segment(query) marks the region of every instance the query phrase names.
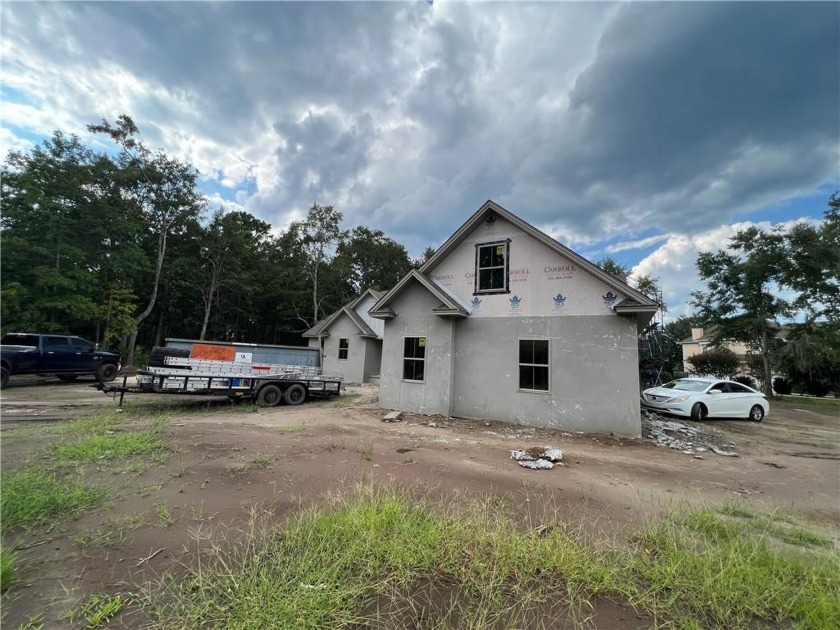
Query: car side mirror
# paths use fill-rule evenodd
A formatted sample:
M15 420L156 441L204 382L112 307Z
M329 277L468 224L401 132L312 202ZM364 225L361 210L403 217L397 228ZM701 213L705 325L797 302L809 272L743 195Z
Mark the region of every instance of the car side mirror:
M707 393L712 394L721 394L722 392L721 390L717 389L712 389Z

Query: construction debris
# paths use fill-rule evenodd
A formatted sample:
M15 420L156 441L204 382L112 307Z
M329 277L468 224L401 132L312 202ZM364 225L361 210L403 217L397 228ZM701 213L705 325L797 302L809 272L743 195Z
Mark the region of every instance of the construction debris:
M383 422L398 422L401 420L402 412L400 411L392 411L385 415L382 419Z
M511 458L518 462L520 466L531 469L542 469L546 470L554 468L555 464L562 462L563 458L563 454L562 450L556 448L542 447L531 447L524 449L511 450Z
M737 453L733 450L734 444L720 443L720 439L723 437L720 431L710 428L696 428L678 421L666 420L654 412L644 412L643 431L645 435L655 441L658 445L681 451L685 454L692 455L699 453L712 452L718 455L732 457L738 457ZM703 457L694 456L699 460Z

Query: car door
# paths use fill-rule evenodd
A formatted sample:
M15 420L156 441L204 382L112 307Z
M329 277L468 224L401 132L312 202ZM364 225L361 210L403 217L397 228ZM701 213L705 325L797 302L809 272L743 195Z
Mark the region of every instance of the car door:
M728 396L728 387L726 382L716 382L708 389L705 397L705 401L708 411L708 417L725 417L728 413L727 409L730 402ZM715 389L719 393L710 393Z
M95 346L91 343L79 337L71 337L70 342L74 354L73 363L73 369L77 369L81 372L94 372L97 366L98 360L94 358L96 354L95 351Z
M728 383L730 400L729 401L729 412L730 417L736 417L740 418L747 417L752 406L757 400L758 395L750 389L738 383Z
M75 358L75 354L71 346L67 337L55 336L45 336L43 339L43 351L41 363L39 372L48 373L55 373L66 372L72 370Z

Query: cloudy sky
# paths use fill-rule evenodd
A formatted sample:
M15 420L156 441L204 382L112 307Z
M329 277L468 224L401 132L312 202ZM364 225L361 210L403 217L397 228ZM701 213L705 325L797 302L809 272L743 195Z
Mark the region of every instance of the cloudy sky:
M418 255L428 245L439 245L488 198L494 200L594 261L609 255L661 280L672 315L684 313L689 290L698 286L694 265L698 250L719 248L741 226L821 218L829 195L840 187L840 3L457 3L453 2L337 3L32 3L4 2L0 8L2 47L0 151L28 148L58 128L87 138L84 125L128 112L148 142L192 163L202 172L202 188L217 204L246 210L281 229L315 202L334 205L344 213L346 224L377 227Z

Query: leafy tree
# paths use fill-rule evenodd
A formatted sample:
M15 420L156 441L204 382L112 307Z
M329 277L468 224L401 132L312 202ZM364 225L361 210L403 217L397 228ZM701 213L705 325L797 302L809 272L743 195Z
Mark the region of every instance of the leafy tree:
M418 269L421 267L435 254L436 250L433 246L427 246L424 251L421 257L417 258L412 261L412 266L414 269Z
M706 284L707 290L692 292L692 303L705 321L718 326L712 342L719 343L728 340L744 341L762 357L764 374L770 374L773 331L778 325L778 319L791 315L791 306L776 291L785 261L784 235L777 229L766 231L751 226L730 238L729 251L704 252L699 255L697 262L699 276ZM763 380L763 391L768 398L772 397L772 387L769 377Z
M394 285L411 269L412 263L404 246L385 236L382 231L361 226L355 228L339 243L333 264L338 272L346 277L354 293L358 294L367 288L388 289Z
M695 374L702 375L711 375L717 378L727 378L735 375L738 371L740 362L736 354L726 348L720 348L712 349L693 356L686 361L690 364Z
M100 124L87 126L90 132L103 134L111 138L120 148L120 163L131 178L125 194L135 203L136 210L143 219L147 230L156 237L157 244L151 294L145 308L135 318L135 327L130 335L127 347L126 364L133 365L134 353L139 327L152 311L156 301L166 252L167 240L172 232L182 229L189 220L200 216L205 201L196 188L198 174L195 169L167 155L161 150L153 152L138 139L139 129L128 115L120 115L114 125L103 118Z
M824 219L819 226L806 223L800 223L792 227L785 238L786 252L786 262L782 269L781 278L783 283L799 294L793 301L793 307L805 313L807 322L826 321L832 328L840 324L840 196L835 192L830 198Z
M113 308L133 308L134 294L116 288L130 285L131 276L146 260L138 236L140 226L131 213L131 205L121 194L122 169L107 156L95 153L83 146L77 137L55 132L53 136L27 153L10 152L3 169L2 188L2 221L3 327L51 332L72 332L94 337L96 341L102 341L103 320Z
M303 270L311 285L312 318L308 325L312 325L319 320L322 313L322 304L323 298L319 298L319 285L321 270L331 259L330 253L332 248L337 246L344 237L344 233L340 227L343 217L342 213L336 210L331 205L323 206L315 203L309 210L305 221L293 223L287 231L293 240L298 240L305 256Z
M608 256L596 262L596 265L604 271L625 282L626 282L631 270L628 266L621 264L612 257Z

